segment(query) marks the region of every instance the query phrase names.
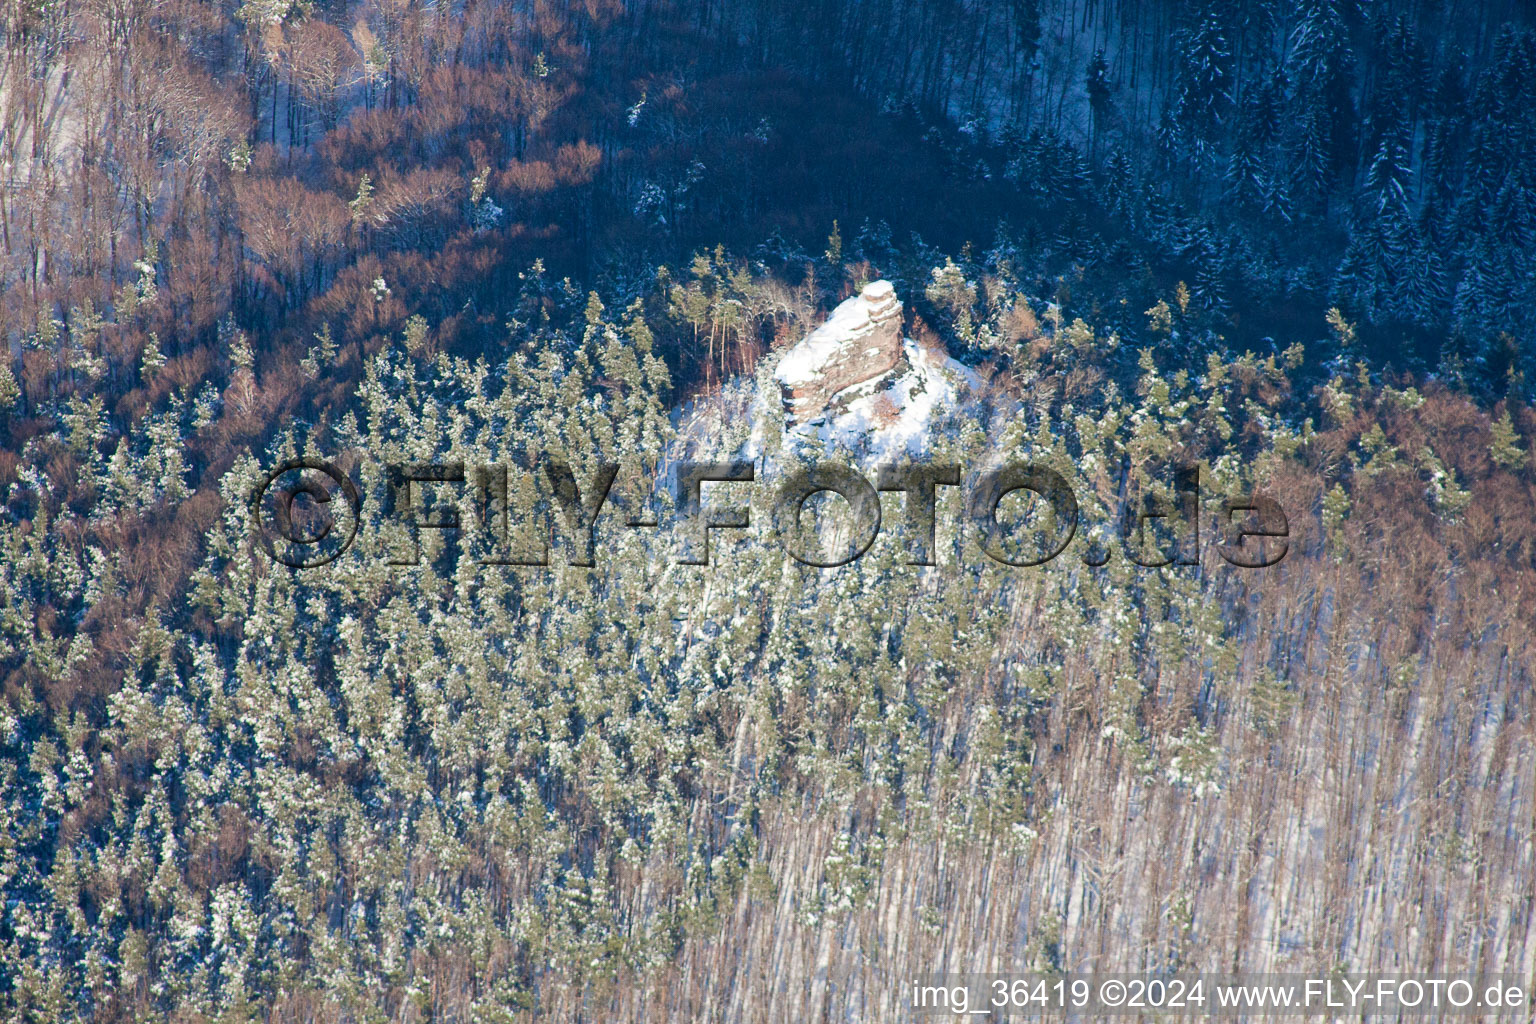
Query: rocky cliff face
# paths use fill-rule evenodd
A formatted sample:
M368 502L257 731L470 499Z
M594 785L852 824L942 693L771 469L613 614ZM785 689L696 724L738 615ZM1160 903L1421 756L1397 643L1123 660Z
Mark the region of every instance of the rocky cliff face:
M945 431L978 382L970 371L946 355L941 346L921 346L903 336L902 306L890 281L878 280L864 287L860 294L841 303L824 322L782 356L774 372L780 394L763 396L763 412L783 417L792 444L808 443L818 447L830 442L861 458L893 457L902 450L912 454L923 450L935 434ZM748 445L748 454L756 450L756 440Z
M902 341L902 305L889 281L881 280L866 285L860 294L841 303L824 324L794 346L781 360L776 370L790 424L797 426L826 418L847 400L878 384L878 380L897 368L905 356Z

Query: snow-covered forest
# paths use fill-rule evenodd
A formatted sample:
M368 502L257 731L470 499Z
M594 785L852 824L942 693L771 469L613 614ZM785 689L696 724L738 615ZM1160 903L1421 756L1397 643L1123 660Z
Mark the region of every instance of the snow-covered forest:
M904 1019L901 980L938 971L1483 971L1536 979L1536 695L1528 626L1536 609L1536 11L1515 0L1113 0L501 3L0 0L0 679L0 1008L14 1021L883 1021ZM771 502L778 482L814 463L847 463L880 488L881 531L860 558L823 570L787 558ZM1080 527L1045 565L1007 565L974 529L977 479L1010 458L1048 468L1072 486ZM335 464L360 496L334 562L293 569L264 547L254 487L298 457ZM676 469L685 459L755 466L753 484L709 483L705 503L743 505L745 525L708 532L709 565L679 557ZM1263 569L1233 565L1234 511L1257 494L1285 513ZM589 499L608 465L619 467L588 556L547 470L558 463ZM939 487L927 560L913 490L886 489L892 460L960 468ZM805 506L827 543L847 540L847 508L828 496ZM1193 514L1199 539L1178 538L1132 513L1155 507ZM1054 522L1019 492L998 513L1015 532ZM392 467L463 466L463 479L416 480L414 504ZM511 565L496 552L547 547L549 565Z

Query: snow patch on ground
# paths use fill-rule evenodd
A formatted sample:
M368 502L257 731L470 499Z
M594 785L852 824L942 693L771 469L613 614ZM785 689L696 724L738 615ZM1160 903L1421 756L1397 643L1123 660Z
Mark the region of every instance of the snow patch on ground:
M857 396L847 400L838 413L798 426L791 425L779 396L766 387L760 390L751 412L754 422L752 432L740 455L754 460L764 453L767 430L783 423L783 445L809 455L836 451L860 461L882 461L925 453L935 436L946 431L980 381L972 371L948 356L920 347L910 339L903 339L904 368L847 389ZM774 380L783 380L776 371Z

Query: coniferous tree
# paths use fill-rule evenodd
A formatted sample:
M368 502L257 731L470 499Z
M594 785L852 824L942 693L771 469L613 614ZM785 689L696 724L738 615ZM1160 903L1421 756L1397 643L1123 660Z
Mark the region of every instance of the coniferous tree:
M1233 50L1216 5L1212 4L1196 12L1176 43L1179 58L1176 91L1173 103L1173 118L1188 149L1185 157L1197 168L1207 165L1214 157L1221 130L1232 102Z
M1292 162L1299 190L1308 195L1313 206L1326 205L1327 191L1337 175L1346 169L1347 156L1352 152L1356 113L1351 88L1354 61L1344 17L1342 0L1303 0L1291 38L1286 77L1292 83L1291 118L1295 127L1291 144Z

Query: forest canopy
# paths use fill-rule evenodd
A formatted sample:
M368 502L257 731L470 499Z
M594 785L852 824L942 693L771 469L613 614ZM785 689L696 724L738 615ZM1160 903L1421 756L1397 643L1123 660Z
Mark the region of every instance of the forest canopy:
M1515 0L1065 0L422 2L0 0L0 679L0 795L0 1007L16 1021L895 1019L896 977L972 958L1058 973L1104 957L1130 970L1532 970L1536 948L1531 661L1536 323L1536 11ZM902 495L881 496L886 530L861 559L825 572L784 558L765 488L743 493L751 527L718 535L711 567L687 565L624 514L670 515L672 496L636 486L686 459L783 464L868 456L784 418L778 361L876 280L900 298L894 343L965 382L932 419L922 457L977 474L1019 456L1069 479L1086 524L1064 558L1023 570L979 552L957 488L941 488L937 566L909 565ZM585 486L602 464L618 467L598 565L487 566L483 523L419 532L420 565L404 566L391 465L531 466L556 460ZM1263 572L1226 571L1209 530L1192 564L1138 566L1106 526L1141 499L1178 500L1175 466L1196 468L1206 518L1233 495L1267 494L1289 518L1288 556ZM251 492L275 466L300 457L335 464L362 495L356 538L332 565L293 570L270 557L251 528ZM519 470L506 476L504 528L566 546L559 496ZM448 504L451 488L422 482L422 507Z

